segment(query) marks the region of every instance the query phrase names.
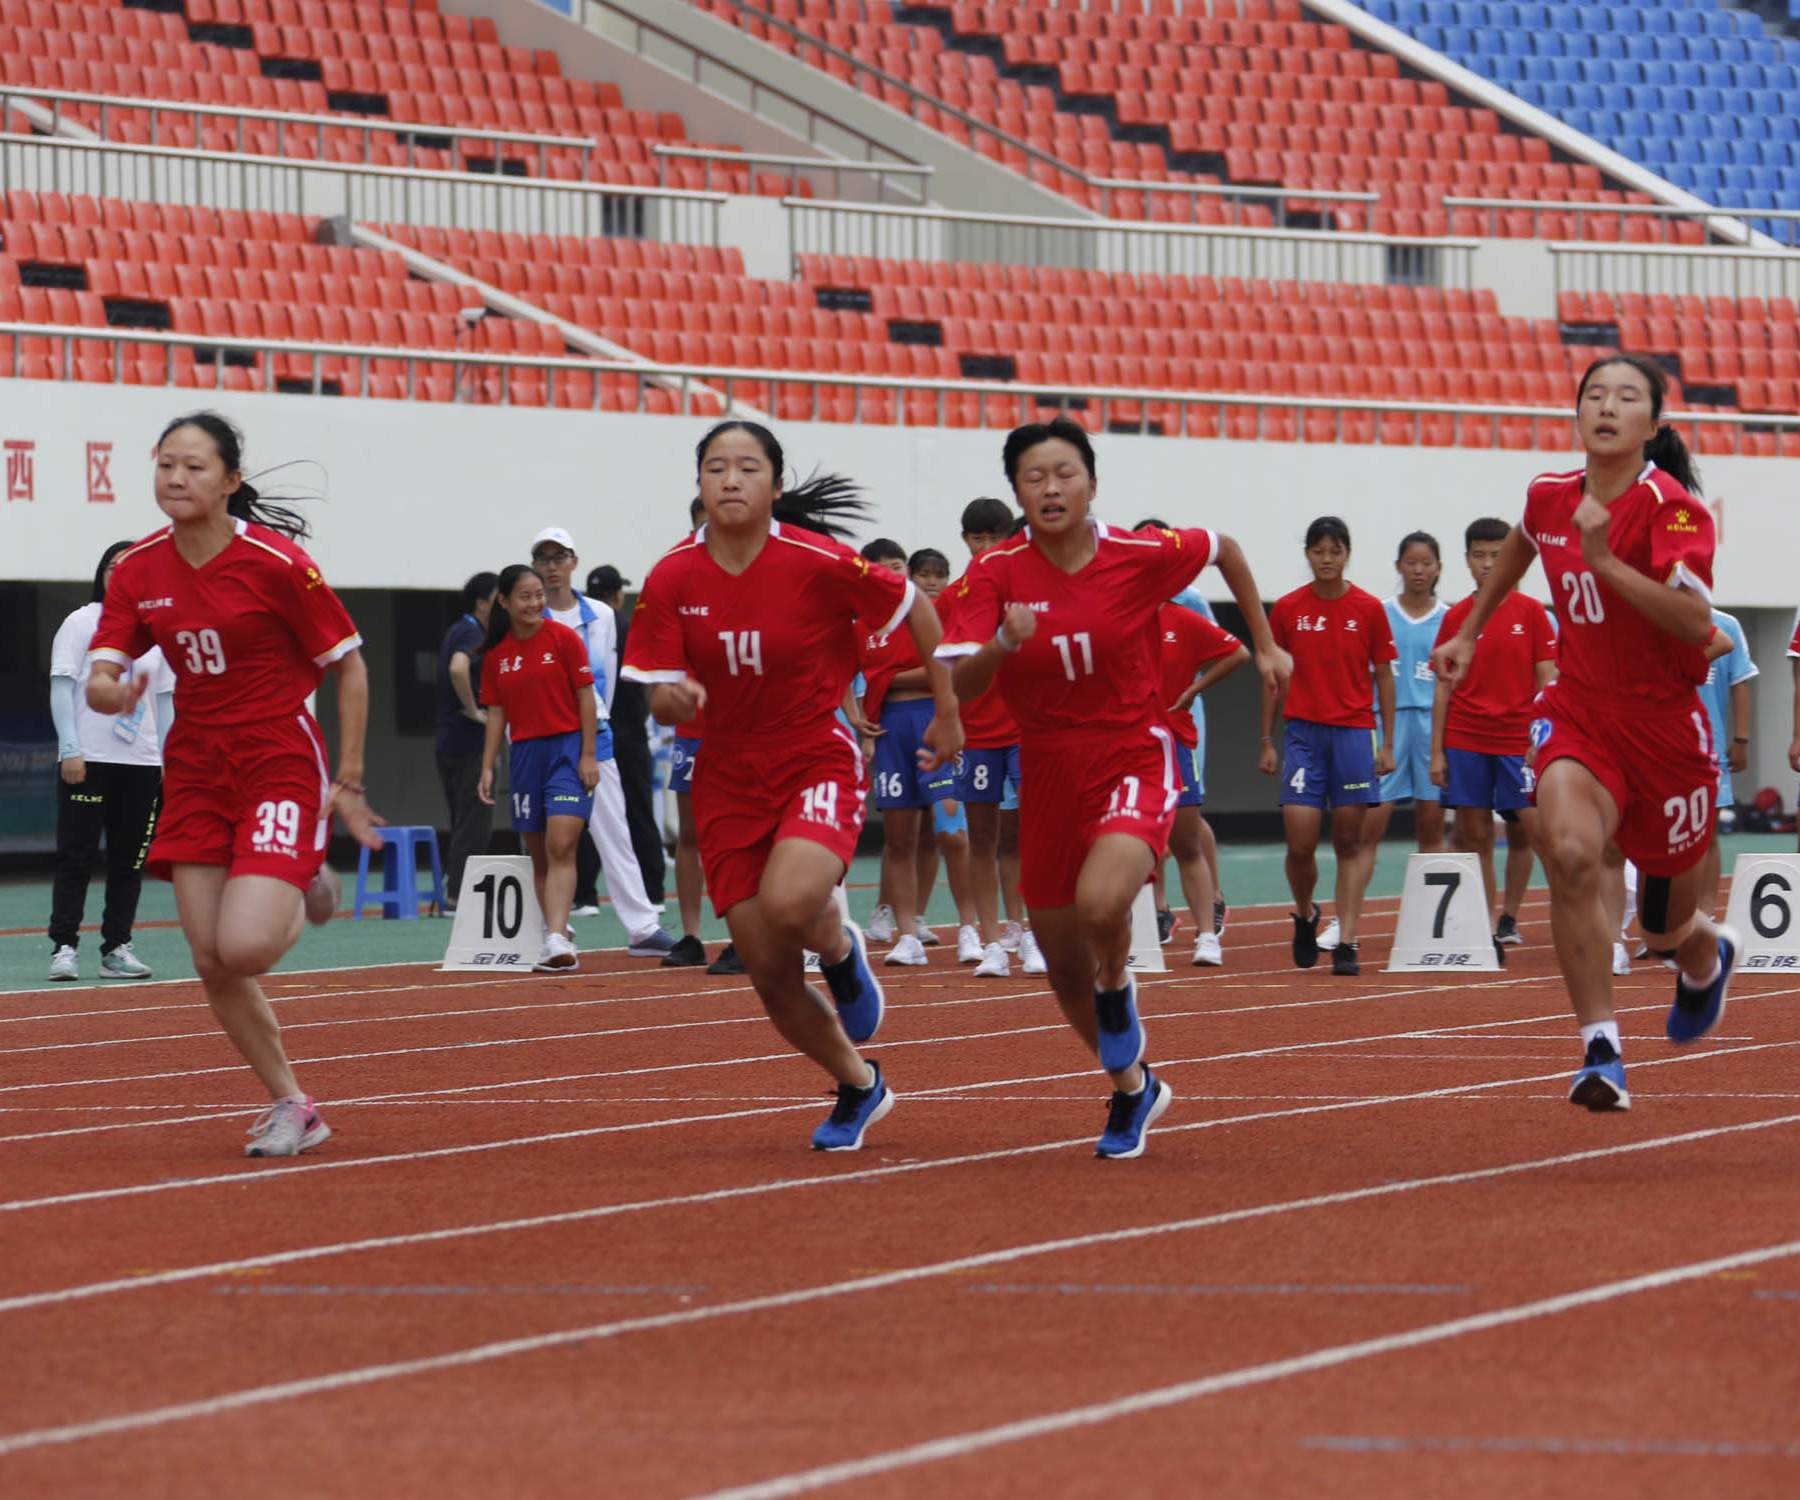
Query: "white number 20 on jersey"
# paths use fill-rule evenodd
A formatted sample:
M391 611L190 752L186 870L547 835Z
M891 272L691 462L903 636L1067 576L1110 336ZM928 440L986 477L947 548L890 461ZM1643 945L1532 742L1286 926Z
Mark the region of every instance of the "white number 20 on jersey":
M186 669L193 674L222 675L226 670L226 662L221 640L217 631L211 628L203 628L197 632L184 630L177 633L176 643L184 649Z

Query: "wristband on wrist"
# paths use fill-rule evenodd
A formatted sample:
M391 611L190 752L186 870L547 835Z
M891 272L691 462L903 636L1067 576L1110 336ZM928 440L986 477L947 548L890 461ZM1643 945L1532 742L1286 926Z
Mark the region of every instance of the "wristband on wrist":
M1002 649L1010 654L1016 652L1022 643L1017 644L1009 642L1004 633L1004 625L996 629L994 640Z
M1747 744L1749 741L1747 736L1733 736L1733 743L1742 744Z

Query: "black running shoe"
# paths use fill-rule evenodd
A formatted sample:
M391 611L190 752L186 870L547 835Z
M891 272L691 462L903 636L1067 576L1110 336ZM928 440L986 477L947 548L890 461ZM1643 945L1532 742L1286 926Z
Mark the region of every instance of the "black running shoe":
M1522 945L1523 941L1518 929L1516 918L1509 914L1501 914L1494 933L1494 939L1497 944L1508 945Z
M691 935L683 935L661 959L661 967L679 967L698 966L706 963L705 948L698 938Z
M1332 951L1332 970L1334 975L1352 977L1360 975L1360 968L1357 944L1340 942Z
M1167 945L1171 942L1175 925L1175 918L1173 912L1165 907L1157 911L1157 928L1160 945Z
M1303 917L1293 913L1294 931L1292 943L1292 956L1295 966L1308 969L1316 965L1319 954L1317 938L1321 912L1315 903L1310 917Z
M736 953L734 944L728 944L707 968L707 973L714 975L742 975L747 972L743 963Z

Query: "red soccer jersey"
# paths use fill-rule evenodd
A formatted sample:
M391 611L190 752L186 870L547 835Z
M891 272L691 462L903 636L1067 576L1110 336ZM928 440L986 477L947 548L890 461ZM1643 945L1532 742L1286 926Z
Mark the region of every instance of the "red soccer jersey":
M1017 745L1020 737L1018 725L1006 703L996 679L978 698L960 703L966 749L997 749ZM949 642L961 639L957 625L962 600L966 596L969 573L947 587L936 602L944 628L944 641Z
M1167 709L1188 689L1205 666L1236 651L1242 642L1205 617L1181 605L1167 602L1159 607L1161 700ZM1168 723L1179 741L1190 748L1198 747L1198 729L1189 710L1168 713Z
M667 553L652 570L641 593L628 642L624 675L643 683L678 682L691 675L705 687L708 741L753 737L764 744L828 731L855 671L858 622L879 621L890 631L899 628L914 599L914 585L829 538L772 521L767 543L742 574L732 575L715 562L705 546L705 528Z
M1797 612L1794 632L1788 647L1787 655L1792 658L1800 658L1800 612Z
M1497 755L1522 756L1527 752L1532 705L1538 692L1537 664L1556 661L1557 643L1545 608L1537 601L1515 590L1500 604L1480 636L1468 670L1452 694L1447 709L1444 741L1445 747ZM1455 637L1473 607L1474 594L1447 610L1435 642L1440 645Z
M160 531L119 555L88 656L117 663L126 670L153 645L160 647L176 676L175 713L207 727L266 722L299 713L320 682L325 668L362 644L353 622L306 552L282 534L240 518L227 548L199 569L188 564L176 550L171 529Z
M894 678L902 672L920 666L921 660L909 630L896 628L880 633L889 622L885 616L880 620L862 620L858 622L856 637L858 668L864 676L863 713L872 722L878 723L881 711Z
M1658 628L1587 568L1573 516L1583 496L1585 472L1542 475L1529 485L1522 532L1540 555L1560 622L1559 683L1595 700L1616 706L1647 703L1685 707L1708 673L1704 653ZM1715 530L1710 511L1668 475L1649 463L1631 488L1612 503L1609 542L1612 552L1633 569L1670 586L1689 588L1710 601Z
M583 639L572 629L547 618L528 640L509 633L483 657L480 700L483 705L502 708L512 740L517 742L579 731L581 724L578 694L595 683Z
M1352 584L1339 599L1323 599L1309 583L1280 598L1269 612L1273 640L1293 655L1294 667L1284 709L1286 718L1342 727L1373 728L1375 720L1372 705L1374 669L1396 660L1398 654L1385 607L1375 596Z
M1155 627L1161 604L1217 556L1216 536L1204 529L1150 532L1120 532L1095 522L1095 558L1071 576L1049 561L1026 533L979 556L966 573L957 607L956 640L945 642L941 655L970 655L993 637L1009 605L1023 605L1037 616L1037 631L1000 665L997 683L1025 738L1075 732L1113 735L1165 721L1159 693L1161 636Z

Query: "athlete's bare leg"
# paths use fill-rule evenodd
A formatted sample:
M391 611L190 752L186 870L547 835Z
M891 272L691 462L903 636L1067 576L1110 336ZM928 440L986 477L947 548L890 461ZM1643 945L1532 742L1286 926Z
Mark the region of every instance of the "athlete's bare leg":
M921 810L916 808L888 808L883 810L884 844L883 864L886 871L898 938L912 936L919 911L916 866L920 830Z
M251 875L228 878L226 867L182 864L172 870L178 912L208 1004L235 1047L275 1100L302 1093L284 1050L276 1017L255 977L273 966L298 939L303 918L303 894L297 887L272 877Z
M1000 940L999 912L1000 886L998 859L1000 810L997 804L967 803L970 893L983 946Z
M1491 930L1493 926L1497 892L1494 864L1494 846L1493 811L1487 807L1460 807L1455 810L1455 823L1459 849L1478 855L1486 909Z
M1207 867L1216 899L1223 897L1222 883L1219 875L1217 845L1214 831L1202 812L1198 820L1202 854ZM1202 928L1203 932L1211 928Z
M1199 829L1203 822L1198 808L1186 807L1177 810L1169 845L1169 854L1175 861L1183 893L1198 934L1211 933L1214 886L1203 856Z
M963 831L935 834L938 851L942 859L947 882L957 914L959 926L977 926L978 912L974 897L969 834Z
M1699 867L1697 893L1698 910L1709 916L1716 916L1722 877L1722 854L1717 831L1708 847Z
M675 853L675 878L679 911L684 935L697 937L700 930L704 877L698 849L697 826L693 812L691 795L677 792L678 826Z
M576 876L575 862L577 843L587 823L583 818L560 814L547 817L544 832L522 832L521 838L532 860L534 882L547 933L563 933L568 929Z
M1416 798L1413 804L1415 821L1416 843L1420 853L1439 853L1445 850L1446 815L1442 802Z
M1097 987L1115 989L1126 984L1130 946L1130 907L1156 863L1148 844L1128 834L1108 834L1095 841L1081 870L1073 906L1031 910L1031 927L1045 960L1051 985L1067 1021L1089 1050L1098 1056L1098 1032L1093 996ZM1141 1064L1109 1075L1117 1089L1133 1094L1144 1086Z
M1348 945L1356 942L1363 900L1372 872L1374 851L1363 844L1362 831L1367 811L1364 805L1336 807L1332 815L1332 836L1337 865L1335 888L1336 915L1340 925L1340 941Z
M1366 863L1368 873L1363 882L1365 888L1379 860L1380 846L1385 837L1395 804L1391 802L1381 802L1366 807L1361 831L1359 854Z
M918 913L922 918L928 912L939 868L939 842L929 809L921 811L915 861L915 902Z
M1502 912L1516 919L1529 888L1536 861L1534 851L1537 843L1538 813L1535 807L1517 809L1514 821L1507 824L1507 852L1503 885Z
M831 893L846 871L843 861L823 846L801 838L786 838L774 845L757 895L734 904L725 914L731 937L766 1013L785 1040L840 1082L866 1088L875 1075L845 1035L830 999L806 983L803 950L811 947L829 964L848 954L850 941Z
M1009 919L1024 924L1028 917L1020 891L1019 811L1002 809L1000 813L998 856L1000 887L1006 914Z
M1318 874L1316 853L1323 827L1323 810L1296 804L1281 807L1287 846L1285 872L1294 900L1294 912L1304 919L1311 917Z
M1610 954L1622 919L1623 897L1622 863L1610 874L1608 853L1621 816L1611 796L1587 768L1570 758L1551 763L1539 780L1540 849L1550 883L1552 938L1577 1022L1585 1026L1615 1019Z

